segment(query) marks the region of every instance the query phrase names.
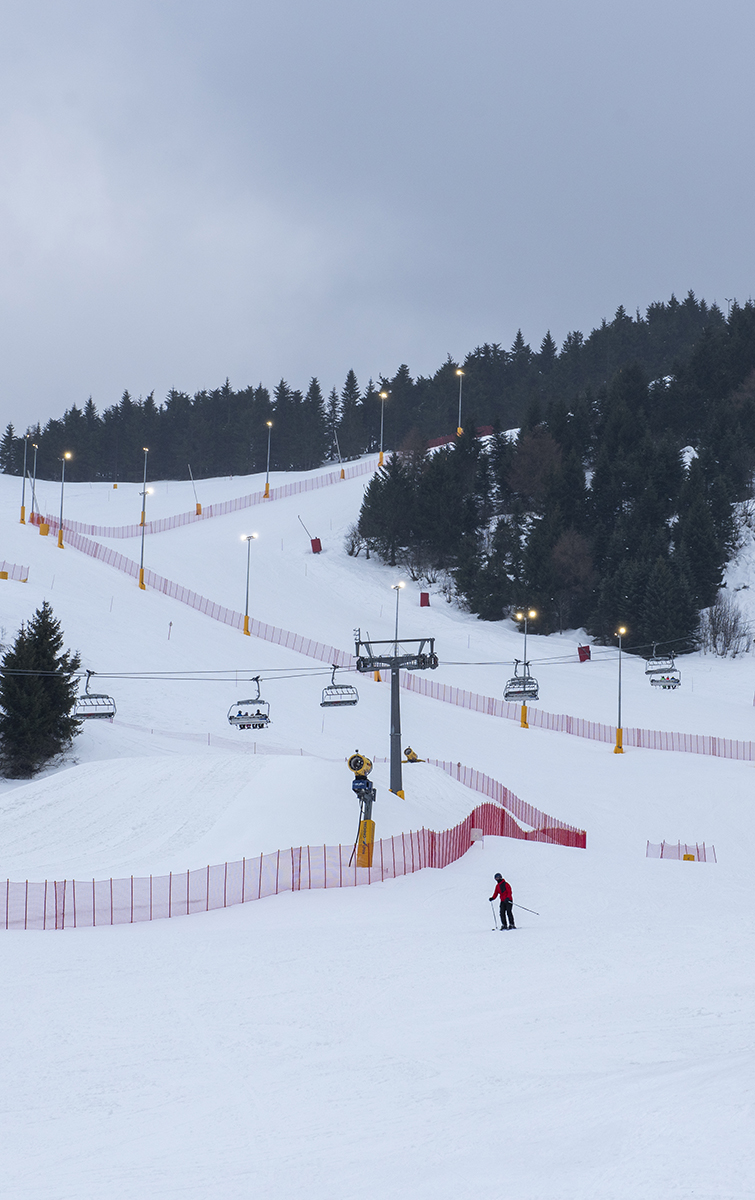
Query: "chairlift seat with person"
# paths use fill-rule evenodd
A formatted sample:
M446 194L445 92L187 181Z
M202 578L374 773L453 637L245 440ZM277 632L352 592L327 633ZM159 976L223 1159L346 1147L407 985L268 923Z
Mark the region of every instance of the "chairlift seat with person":
M673 670L651 676L650 681L651 686L660 688L664 690L674 690L681 686L681 673L678 668L674 668Z
M91 693L89 689L90 677L94 672L87 669L85 691L78 696L75 703L73 714L74 719L78 720L99 719L104 719L112 721L117 712L115 700L110 695Z
M355 706L359 699L358 691L353 685L341 684L336 684L335 677L337 667L333 665L331 683L323 689L320 707Z
M270 708L269 703L261 699L259 677L254 677L253 681L257 686L257 694L254 698L238 701L230 707L227 718L230 724L240 730L255 729L266 729L270 723Z

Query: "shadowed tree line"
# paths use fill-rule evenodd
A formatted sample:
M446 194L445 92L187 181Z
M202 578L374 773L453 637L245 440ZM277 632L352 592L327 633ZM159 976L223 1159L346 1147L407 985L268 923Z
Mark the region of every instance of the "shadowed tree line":
M385 448L396 449L454 431L457 425L459 381L456 369L463 369L464 425L473 421L513 428L542 415L559 403L569 412L579 396L596 396L620 368L635 363L649 380L680 374L678 369L703 342L713 345L736 329L741 310L734 308L729 324L719 309L689 294L684 301L651 304L644 315L631 316L622 308L585 338L578 330L568 335L559 351L549 332L534 351L519 332L509 351L494 343L475 348L460 365L449 357L432 376L412 378L409 367L402 364L392 378L382 377L362 388L351 370L341 388L324 395L316 378L302 392L283 380L271 391L262 385L234 390L227 380L220 388L189 394L172 389L161 404L151 395L135 400L126 390L119 402L99 412L91 398L81 407L74 405L61 417L27 429L38 448L38 473L41 478L57 478L64 449L73 452L66 476L73 480L135 481L141 478L144 445L150 448L150 473L153 478L186 478L189 462L196 478L263 471L267 452L267 422L272 420L271 468L305 470L341 455L345 460L379 448L381 391L390 393L385 403ZM22 472L24 440L10 424L0 442L0 470L16 474ZM673 407L687 403L672 389L662 389L665 418L676 430L688 417Z
M680 651L694 644L700 611L713 604L737 536L734 504L750 497L755 461L755 305L749 303L703 330L687 360L653 381L639 362L621 366L608 384L550 398L531 397L516 436L508 437L499 427L485 442L466 432L452 447L430 452L419 444L392 455L367 488L357 527L348 541L352 554L365 547L390 564L400 564L417 579L446 579L472 610L485 619L500 619L522 604L538 608L540 632L584 626L599 639L609 639L619 624L629 626L632 644L672 642Z

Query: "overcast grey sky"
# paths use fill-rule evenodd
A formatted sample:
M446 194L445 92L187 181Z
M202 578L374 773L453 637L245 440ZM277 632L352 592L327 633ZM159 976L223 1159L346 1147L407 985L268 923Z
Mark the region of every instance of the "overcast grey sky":
M510 345L519 326L534 345L549 327L559 344L570 328L590 329L622 303L631 310L691 288L709 300L751 296L753 275L755 7L751 0L360 0L17 0L0 3L0 420L21 427L93 397L100 409L118 400L123 389L161 399L171 385L191 391L223 382L305 385L314 373L328 389L354 367L361 383L406 361L417 375L488 340Z

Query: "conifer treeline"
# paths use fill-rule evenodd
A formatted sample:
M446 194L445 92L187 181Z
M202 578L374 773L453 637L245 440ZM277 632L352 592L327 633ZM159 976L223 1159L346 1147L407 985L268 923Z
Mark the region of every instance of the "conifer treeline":
M60 418L27 428L38 447L38 475L43 478L56 478L63 450L73 451L66 475L73 480L138 480L141 476L144 445L150 448L150 476L185 479L189 462L196 477L250 473L265 469L268 421L274 421L270 460L273 469L308 469L336 456L336 437L342 457L349 459L379 446L381 389L391 393L385 404L385 447L392 448L453 432L457 423L458 390L457 363L449 358L432 376L412 378L408 366L402 365L391 379L382 377L362 390L352 370L341 389L324 396L316 378L301 392L282 380L272 393L262 385L234 390L227 380L223 387L190 395L172 389L162 404L151 395L136 401L125 391L120 401L100 413L90 398L81 408L75 405ZM488 343L469 353L462 364L465 423L499 423L503 429L520 425L526 414L598 389L623 366L636 362L651 380L668 374L687 359L704 334L712 336L728 328L721 311L689 294L683 302L656 303L633 318L620 306L611 322L605 321L586 338L579 332L570 332L559 351L549 332L534 352L519 332L510 350ZM23 439L10 424L0 444L0 470L20 474L23 462Z
M584 626L600 639L610 638L619 624L629 626L632 644L675 642L679 651L692 645L700 611L713 603L736 538L733 504L750 496L755 459L755 304L733 308L729 319L703 331L692 354L671 376L652 381L637 363L622 367L607 386L554 398L546 408L530 402L516 441L497 430L485 446L467 431L452 448L429 453L421 448L392 456L367 489L351 551L358 551L360 539L389 563L402 563L417 579L447 572L471 609L485 619L501 619L515 607L532 604L539 612L539 632Z

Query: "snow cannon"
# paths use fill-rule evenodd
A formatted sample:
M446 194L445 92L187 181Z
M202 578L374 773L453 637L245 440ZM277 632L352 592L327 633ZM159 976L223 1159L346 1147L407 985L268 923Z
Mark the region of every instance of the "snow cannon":
M375 832L375 824L372 818L372 806L376 797L376 790L367 778L373 767L372 761L357 751L347 759L348 768L356 775L352 783L352 789L360 804L359 824L356 845L356 867L371 867L372 863Z
M321 553L322 549L321 539L318 537L313 537L299 515L298 519L310 539L311 550L313 554L317 554Z
M420 759L416 752L412 748L410 745L404 749L405 760L401 760L405 763L411 763L424 762L425 760Z

